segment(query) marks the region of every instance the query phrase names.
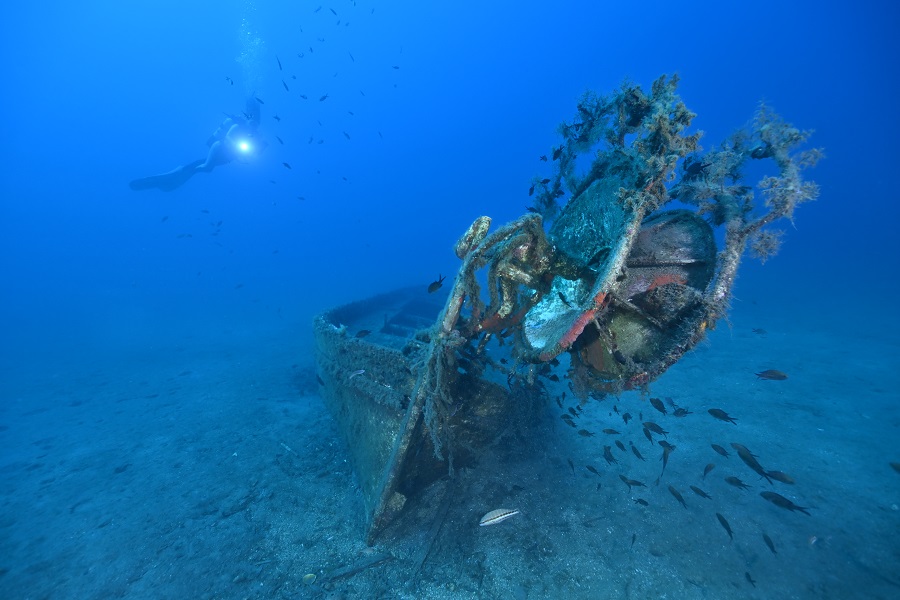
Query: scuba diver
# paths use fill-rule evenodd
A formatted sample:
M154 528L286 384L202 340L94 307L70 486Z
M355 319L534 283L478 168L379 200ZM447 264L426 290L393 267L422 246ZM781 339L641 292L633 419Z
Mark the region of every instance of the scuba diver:
M196 173L213 171L217 167L238 160L246 161L265 148L266 143L255 135L260 121L260 102L253 96L247 100L242 116L226 114L226 118L207 141L208 151L206 157L178 167L169 172L133 180L128 184L131 189L137 191L155 188L165 191L172 191L186 182Z

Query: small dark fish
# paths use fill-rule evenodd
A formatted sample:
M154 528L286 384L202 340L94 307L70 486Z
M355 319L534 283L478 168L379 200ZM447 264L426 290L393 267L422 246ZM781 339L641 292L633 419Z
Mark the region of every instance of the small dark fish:
M255 97L255 100L260 104L265 104L265 102L261 99L259 97Z
M280 60L276 54L276 59L279 69L279 70L283 70L281 61Z
M283 166L290 170L292 169L291 165L289 163L285 162L282 162Z
M435 281L430 284L427 289L428 293L433 293L441 288L445 277L439 274L439 278Z
M560 380L557 374L552 374L548 376L548 379L555 382L559 382Z
M557 160L561 155L563 147L561 146L553 149L552 156L552 160Z
M333 14L333 15L337 16L337 15L336 11L332 8L329 8L329 9Z
M794 504L793 502L777 493L771 492L760 492L762 497L772 503L781 508L792 511L800 511L809 516L811 514L806 510L810 507L802 507Z
M630 414L630 413L627 412L621 415L625 424L627 425L628 421L633 418L632 417Z
M546 155L541 155L538 159L544 162L547 162L548 159Z
M542 179L540 183L544 185L548 184L551 180L548 178L544 178L546 179Z
M278 136L275 136L276 140L282 145L284 144L283 140Z
M711 463L708 463L704 469L704 470L702 478L705 480L706 475L710 472L715 468L715 464Z
M741 444L731 443L731 445L736 451L745 464L758 474L766 479L771 484L772 480L757 460L755 455L747 448Z
M596 474L597 476L601 476L601 475L597 469L590 465L587 465L586 468L588 470L592 473Z
M725 481L731 485L741 489L748 489L752 487L743 482L738 478L733 476L725 477Z
M604 457L608 464L618 463L617 461L611 452L611 446L604 446Z
M316 378L318 384L324 386L324 383L320 376L317 373Z
M358 339L359 339L363 338L371 334L371 331L366 329L362 329L354 336Z
M161 222L163 222L167 221L169 217L167 216L165 216L161 218Z
M666 436L668 432L663 430L660 426L653 422L648 421L643 423L644 428L648 429L654 433L661 435Z
M233 86L234 84L234 82L232 78L226 76L225 79L227 81Z
M643 428L643 432L645 436L650 442L651 444L653 443L653 439L652 434L648 428L644 427Z
M273 120L274 119L278 122L282 121L281 120L281 119L277 114L273 116Z
M700 497L712 500L712 499L706 492L699 488L695 486L691 485L690 488L693 491Z
M640 505L643 506L649 506L649 504L646 500L639 498L634 500L635 503Z
M681 503L684 508L688 508L685 501L683 497L673 486L669 485L668 489L673 496Z
M754 587L756 587L756 583L751 576L749 572L745 572L745 577L748 582Z
M578 434L584 437L593 437L595 434L585 429L579 429Z
M758 378L768 380L785 380L789 377L786 374L778 370L770 369L769 370L765 370L756 374Z
M619 411L617 405L613 405L612 411L619 415Z
M614 429L608 428L602 430L603 433L610 435L620 435L620 432Z
M663 448L663 454L661 458L663 465L662 469L661 474L664 473L668 460L670 454L675 450L675 446L670 445L662 441L658 442Z
M289 92L289 87L285 81L283 80L282 79L283 88L284 86L285 90Z
M772 540L767 534L763 533L762 536L764 540L764 541L773 554L777 555L777 552L775 548L774 544Z
M708 410L708 413L715 418L724 421L736 424L736 419L731 417L724 411L720 409L714 408Z
M733 533L726 519L720 514L716 512L716 516L722 527L725 529L729 536L730 540L734 541L733 540Z
M693 414L692 412L687 409L679 407L674 410L673 415L673 416L678 417L683 417L689 414Z
M633 534L631 542L631 546L633 546L635 544L636 538L636 534Z
M667 411L662 401L658 398L650 398L649 401L653 407L664 415L666 415Z
M598 492L600 490L602 486L601 483L598 482L597 484L597 488L596 488Z
M624 365L628 363L627 359L623 353L616 348L612 353L613 356L616 361Z
M528 195L531 196L533 195L534 191L534 185L531 185L529 189L529 191Z
M646 460L641 454L637 448L638 447L634 446L633 442L630 442L631 449L634 455L641 460L644 461Z
M753 328L752 331L755 334L763 336L767 334L767 330L760 328Z
M573 461L571 459L567 459L569 465L572 471L573 475L575 474L575 469Z
M328 93L327 93L323 95L319 98L319 100L320 102L326 100L328 97Z
M399 70L400 68L401 67L397 65L393 65L392 68L396 70Z
M569 407L568 411L575 417L578 418L579 416L578 412L576 411L574 407Z
M299 97L304 100L306 100L308 99L307 95L303 94L300 94Z
M726 449L725 450L722 446L715 444L711 444L712 449L719 454L727 458L728 457L730 456Z
M348 53L350 57L352 62L355 62L355 60L352 54L348 52Z
M619 475L620 479L629 487L629 493L632 487L646 487L646 485L640 481L634 480L628 478L623 475Z
M576 425L568 415L562 415L562 419L570 426L576 429Z
M618 448L624 452L626 449L623 443L619 440L615 440L615 443Z

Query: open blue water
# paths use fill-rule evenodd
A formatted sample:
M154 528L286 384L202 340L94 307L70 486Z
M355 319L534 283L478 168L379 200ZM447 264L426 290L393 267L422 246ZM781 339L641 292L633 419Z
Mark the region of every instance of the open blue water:
M897 230L899 9L891 2L594 2L488 2L420 3L241 1L54 1L5 7L0 47L4 58L0 206L0 598L471 598L900 598L900 475L889 463L900 463L900 337ZM478 215L502 224L525 213L532 177L550 175L540 157L561 142L556 126L573 116L582 91L611 92L627 78L647 88L659 75L675 73L706 150L751 120L760 100L801 129L815 130L810 144L824 148L826 159L806 175L822 188L819 200L799 206L779 254L764 265L748 257L742 265L729 319L651 387L652 394L691 407L695 414L678 424L680 447L665 473L684 488L712 461L721 475L706 500L690 494L687 511L661 486L647 492L650 506L642 510L612 474L598 491L596 475L567 463L601 465L597 444L556 426L547 430L546 452L498 467L506 474L480 498L467 498L449 512L458 518L417 570L415 541L366 547L362 506L342 439L316 392L311 320L327 308L457 272L453 243ZM259 98L260 124L248 157L196 175L173 191L131 190L128 183L206 158L207 140L227 115L245 111L248 98ZM708 447L739 440L795 478L789 496L812 515L779 510L749 491L743 494L721 482L726 462ZM479 516L512 501L522 514L492 528L477 528ZM354 575L326 578L338 568L384 554L391 557ZM587 404L584 418L598 429L610 425L609 406ZM740 437L707 415L710 406L738 415ZM753 374L771 367L790 373L786 381L758 381ZM735 540L724 533L714 514L727 515ZM617 402L639 408L640 396L626 394ZM776 555L761 541L763 531L775 541Z

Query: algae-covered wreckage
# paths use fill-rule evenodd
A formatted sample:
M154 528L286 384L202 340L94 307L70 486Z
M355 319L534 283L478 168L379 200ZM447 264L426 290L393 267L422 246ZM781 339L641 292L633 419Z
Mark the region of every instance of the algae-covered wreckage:
M778 250L780 233L767 227L781 218L790 219L797 204L817 197L818 187L800 176L822 156L818 149L799 150L809 135L786 123L764 105L751 123L708 152L700 150L700 133L687 133L694 117L676 93L677 76L655 80L649 93L628 82L610 96L583 95L574 118L559 127L563 142L543 158L556 172L533 181L530 213L491 232L489 217L477 218L454 247L462 263L448 294L439 298L422 288L402 290L329 311L314 319L320 389L346 439L364 498L369 541L400 515L408 501L459 466L472 464L493 446L526 434L549 399L541 377L559 378L552 370L561 364L570 389L580 398L644 388L699 342L727 310L738 266L747 248L764 261ZM754 185L744 182L744 170L752 163L768 163L770 174Z

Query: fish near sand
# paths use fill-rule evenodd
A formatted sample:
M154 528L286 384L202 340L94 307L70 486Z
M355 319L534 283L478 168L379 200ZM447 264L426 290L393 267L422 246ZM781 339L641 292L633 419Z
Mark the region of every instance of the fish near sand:
M663 430L660 426L653 422L648 421L643 423L642 422L643 427L656 434L666 437L669 432Z
M716 419L724 421L729 422L736 425L736 419L731 417L724 411L720 409L716 408L708 409L708 413Z
M695 486L691 485L690 488L693 491L699 496L703 498L712 500L711 496L709 496L706 492L699 488Z
M772 480L765 470L756 459L756 457L749 449L742 445L737 443L731 443L732 448L733 447L745 464L762 477L764 477L772 485Z
M637 458L643 461L647 460L641 455L641 454L637 448L633 443L634 442L629 442L632 451Z
M604 446L604 458L607 462L609 464L617 463L617 461L611 452L611 447L607 445L608 446Z
M620 479L628 486L630 492L632 487L646 487L645 483L635 480L629 479L623 475L619 475Z
M772 540L767 534L763 533L762 536L764 541L770 550L773 554L777 555L777 552L775 548L774 544Z
M781 371L773 369L769 369L756 373L756 375L759 379L780 381L788 378L787 374Z
M722 446L715 444L711 444L712 449L716 452L724 457L728 458L729 454L726 449L725 450Z
M685 509L688 508L685 501L683 497L673 486L669 485L668 489L673 496L680 502Z
M497 524L515 515L519 514L519 510L511 509L496 509L485 514L481 519L478 526L485 526Z
M726 519L720 514L716 512L716 516L722 527L725 529L729 536L730 540L734 541L733 540L733 533Z
M765 491L759 494L765 499L779 507L791 511L799 511L811 516L807 509L810 507L802 507L794 504L793 502L777 493Z
M773 479L783 483L792 485L796 482L792 477L780 471L767 471L766 474Z
M748 489L752 487L743 482L738 478L733 476L725 477L725 481L731 485L740 489Z

